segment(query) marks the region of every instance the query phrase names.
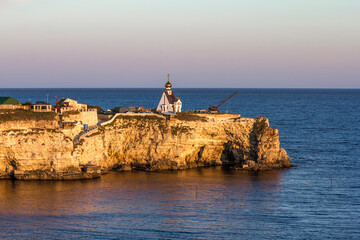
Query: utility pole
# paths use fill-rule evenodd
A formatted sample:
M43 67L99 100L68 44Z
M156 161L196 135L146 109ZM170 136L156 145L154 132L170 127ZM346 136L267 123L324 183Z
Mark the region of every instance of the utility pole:
M47 102L45 103L49 104L48 101L49 94L46 94L47 100Z

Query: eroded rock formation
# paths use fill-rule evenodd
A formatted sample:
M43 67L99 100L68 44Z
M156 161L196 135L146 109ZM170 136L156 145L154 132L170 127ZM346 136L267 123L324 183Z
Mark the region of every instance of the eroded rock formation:
M12 176L19 179L65 179L89 177L81 172L80 165L91 165L100 166L103 170L114 169L125 171L132 170L145 170L150 171L183 169L196 167L222 165L239 166L244 169L259 170L288 167L292 166L285 150L280 148L278 130L269 127L269 123L267 118L250 119L230 114L184 114L168 122L163 116L139 114L130 115L124 114L116 118L116 120L107 125L100 127L98 131L81 139L79 143L75 143L72 137L60 130L34 129L0 131L0 176Z

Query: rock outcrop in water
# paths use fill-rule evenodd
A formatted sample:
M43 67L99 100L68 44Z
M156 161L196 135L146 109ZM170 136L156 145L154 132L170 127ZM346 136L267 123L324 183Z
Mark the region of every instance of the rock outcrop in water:
M91 177L95 175L82 172L81 166L86 165L100 166L102 170L115 169L120 171L139 170L151 171L184 169L196 167L223 165L234 167L239 167L245 170L264 170L268 169L290 167L290 159L284 149L280 148L278 130L269 127L268 119L263 117L253 119L245 118L232 114L193 114L183 113L176 119L168 121L163 116L152 114L122 114L110 123L101 127L93 133L84 137L78 142L74 142L74 137L59 129L28 129L0 131L0 178L12 176L17 179L70 179Z

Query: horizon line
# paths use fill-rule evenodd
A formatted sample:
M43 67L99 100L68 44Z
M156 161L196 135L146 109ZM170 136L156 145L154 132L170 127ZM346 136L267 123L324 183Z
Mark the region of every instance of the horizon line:
M308 89L321 90L319 89L330 90L360 90L360 88L343 88L323 87L314 87L316 88L310 87L293 88L289 87L273 87L275 88L267 87L243 87L245 88L237 87L206 87L208 88L195 87L189 88L191 87L176 87L173 89L297 89L301 90ZM69 87L65 88L61 87L7 87L5 88L0 88L1 89L163 89L163 87L85 87L87 88L81 87L73 87L69 88Z

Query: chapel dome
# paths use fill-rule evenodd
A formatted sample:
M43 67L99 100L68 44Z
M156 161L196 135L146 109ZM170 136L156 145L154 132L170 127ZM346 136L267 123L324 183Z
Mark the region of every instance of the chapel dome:
M172 84L168 81L165 85L166 88L171 88L172 86Z

